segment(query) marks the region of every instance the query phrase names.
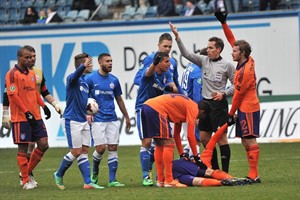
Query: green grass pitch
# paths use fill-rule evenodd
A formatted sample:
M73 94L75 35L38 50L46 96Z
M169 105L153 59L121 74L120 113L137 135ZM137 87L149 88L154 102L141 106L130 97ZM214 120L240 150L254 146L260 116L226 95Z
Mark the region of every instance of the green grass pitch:
M144 187L141 184L141 172L139 160L139 146L123 146L119 147L119 167L117 175L118 180L127 186L120 188L111 188L107 187L101 190L83 190L83 182L76 161L66 173L64 179L65 191L61 191L56 187L52 178L52 174L58 167L63 156L68 152L68 148L50 148L34 172L35 177L39 184L38 188L28 191L24 190L19 186L18 171L16 160L17 149L0 149L0 199L5 200L10 199L14 200L19 199L24 200L39 199L60 199L67 200L82 199L86 200L93 199L101 200L106 199L141 199L143 200L166 199L170 200L175 199L199 199L204 200L209 199L216 200L220 199L225 200L233 199L242 200L254 200L258 199L275 200L285 199L289 200L300 199L300 143L265 143L260 145L260 157L259 170L262 183L253 185L225 187L200 187L178 188L170 188ZM235 176L240 177L246 177L248 170L248 164L246 158L245 152L241 144L231 144L231 153L230 173ZM106 153L100 167L100 185L106 186L108 178L107 155ZM90 149L90 161L93 149ZM176 149L174 154L177 155Z

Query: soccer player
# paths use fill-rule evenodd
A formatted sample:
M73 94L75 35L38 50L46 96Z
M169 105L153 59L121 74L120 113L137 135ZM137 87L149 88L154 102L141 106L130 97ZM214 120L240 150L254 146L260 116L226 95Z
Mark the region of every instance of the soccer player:
M31 53L32 57L31 61L32 61L31 65L27 67L29 70L33 70L36 76L37 88L38 92L45 98L47 102L53 106L60 116L62 116L62 110L60 106L54 98L49 92L47 88L45 83L46 81L43 75L43 73L41 69L35 66L36 60L36 54L35 50L32 46L28 45L25 45L24 48L29 50ZM2 126L8 129L11 129L10 124L9 107L9 103L6 90L7 90L5 86L3 97L3 115ZM28 145L27 156L28 162L29 162L31 154L33 151L35 147L35 142L29 142ZM31 180L35 182L36 185L37 183L34 179L34 177L32 171L30 175L29 175ZM21 173L19 174L20 180L20 185L23 185Z
M162 52L157 52L154 59L153 63L149 67L143 71L139 87L135 105L137 124L139 135L142 145L140 152L140 159L142 170L142 176L143 180L142 185L145 186L152 186L153 182L150 176L150 152L151 142L152 138L143 138L143 132L141 121L141 109L144 102L149 99L163 94L165 91L170 92L176 92L178 91L172 79L172 75L168 70L170 65L170 61L169 54Z
M28 69L32 64L32 53L27 48L21 47L17 53L18 61L14 68L8 71L5 78L6 82L8 99L10 104L11 113L12 131L14 143L18 145L18 152L17 159L22 178L23 189L32 189L37 187L35 181L31 180L29 176L40 161L44 154L48 148L48 138L46 129L40 113L40 106L42 107L48 120L51 116L51 112L41 99L40 95L36 89L37 86L36 81L36 76L33 71ZM38 147L33 150L29 163L27 157L28 143L36 142Z
M232 121L233 116L237 110L238 120L236 124L236 137L240 137L247 154L248 161L250 168L247 178L253 183L259 183L261 182L258 171L258 165L260 150L256 138L260 137L259 136L260 110L260 105L256 89L256 84L255 63L253 59L250 55L252 50L250 45L247 41L243 40L236 40L232 32L226 22L227 13L216 12L215 15L217 19L221 22L223 30L228 41L232 47L232 54L233 60L237 62L234 83L235 89L232 101L232 105L228 115L228 121Z
M138 86L140 85L141 80L143 72L153 63L154 59L155 56L157 52L163 52L169 54L170 54L172 46L172 42L173 42L172 36L168 33L164 33L159 37L158 46L158 51L154 52L146 57L144 59L142 62L141 66L140 66L138 71L135 76L134 80L134 84ZM173 81L175 84L178 90L178 93L184 94L179 83L178 78L179 77L178 73L178 69L176 60L174 58L170 58L170 66L168 70L171 73Z
M185 69L182 74L181 87L183 91L184 94L193 100L198 104L203 98L201 94L202 86L202 71L201 67L198 66L193 63L190 63ZM198 127L195 127L195 134L197 142L197 150L199 153L199 149L201 144L200 140L200 136ZM190 146L188 143L184 148L184 153L190 154L189 155L191 159L193 158L193 154L190 150ZM183 131L183 135L187 136L187 128L186 123L182 123ZM200 55L207 55L207 48L203 48L200 52Z
M198 116L204 111L191 99L181 94L166 94L148 100L142 105L141 115L143 134L143 138L153 138L156 144L156 148L154 154L157 173L157 186L162 187L186 187L186 185L181 184L176 180L173 179L172 170L172 165L175 142L180 156L184 156L180 135L182 122L186 122L188 127L188 132L187 137L193 153L194 159L197 165L201 165L196 146L196 140L194 130L198 120ZM174 123L174 136L172 136L170 122Z
M113 61L111 55L107 53L103 53L98 56L99 70L91 74L86 80L89 86L91 97L94 98L99 105L99 112L93 116L92 129L92 137L94 142L95 148L93 155L93 164L92 183L98 183L99 166L107 145L108 153L108 157L109 179L108 186L114 186L116 187L123 186L125 185L117 181L116 174L118 167L118 153L117 153L119 141L119 134L120 122L119 122L116 114L114 100L116 101L125 118L126 126L126 130L129 131L131 127L129 115L128 115L122 96L122 91L121 86L117 77L111 74Z
M212 37L208 40L207 51L207 56L196 54L186 49L175 26L170 21L169 23L170 27L175 36L179 49L183 57L202 68L202 92L203 100L210 104L210 112L204 120L199 123L200 137L201 143L205 147L212 135L217 129L217 128L225 123L227 119L228 109L228 102L226 97L233 95L234 89L233 83L235 70L233 65L229 62L221 57L221 53L224 47L223 39L216 37ZM219 140L218 145L219 145L221 154L222 170L226 172L229 172L230 150L227 137L227 132L224 132L223 137ZM216 149L215 148L212 160L213 169L219 169ZM228 79L232 85L226 89L226 86Z
M213 150L217 142L222 136L224 131L226 131L228 125L227 123L220 127L217 131L212 137L200 157L204 165L198 166L197 167L196 163L185 157L183 157L178 160L173 160L172 170L174 179L178 179L180 183L190 186L200 186L204 187L213 186L220 186L225 185L223 186L243 185L249 182L245 179L234 178L234 177L223 171L219 170L213 170L210 163ZM204 107L208 105L202 104ZM235 122L233 121L230 125L231 125Z
M75 62L74 63L76 71L72 73L67 77L66 96L66 107L63 115L62 122L62 126L66 136L67 136L68 145L71 151L65 155L57 171L53 175L56 186L61 190L65 189L63 182L63 177L65 173L76 159L84 181L83 189L100 189L104 188L100 186L91 182L90 173L90 164L88 158L88 148L90 145L91 138L90 133L90 127L87 121L86 117L86 113L88 98L89 89L84 77L87 73L92 73L92 59L87 53L83 53L75 56L74 58Z

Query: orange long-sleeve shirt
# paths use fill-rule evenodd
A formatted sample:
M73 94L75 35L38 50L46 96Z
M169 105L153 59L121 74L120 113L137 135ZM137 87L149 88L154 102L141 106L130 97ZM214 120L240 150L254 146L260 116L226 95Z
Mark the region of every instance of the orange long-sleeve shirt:
M249 112L255 112L259 110L260 110L260 106L259 101L257 94L256 87L255 62L251 56L249 56L248 60L244 63L240 64L236 69L234 81L234 86L235 88L233 97L232 101L232 105L229 114L233 115L238 108L240 111L248 113ZM226 37L228 41L231 45L232 47L234 46L235 38L232 32L228 26L227 24L222 24L222 27Z
M7 94L9 99L11 112L11 122L22 122L27 120L24 113L30 111L34 115L35 119L39 120L41 119L40 106L44 107L45 105L40 96L40 95L36 89L36 78L35 73L31 70L25 69L27 70L22 70L16 65L14 68L7 72L6 77Z
M194 101L183 95L179 94L166 94L148 100L143 104L146 104L168 119L169 121L174 123L174 137L179 154L182 154L183 152L180 135L181 125L183 122L187 122L188 128L188 133L187 135L189 144L190 144L192 151L195 157L197 155L196 140L194 131L195 127L195 123L198 115L198 105Z

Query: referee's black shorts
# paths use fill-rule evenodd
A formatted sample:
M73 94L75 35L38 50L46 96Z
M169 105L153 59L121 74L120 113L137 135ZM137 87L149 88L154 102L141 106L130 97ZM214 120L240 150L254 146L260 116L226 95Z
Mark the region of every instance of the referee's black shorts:
M204 97L203 101L207 103L208 103L210 110L209 108L209 112L203 120L199 121L199 123L198 127L200 131L215 132L216 132L216 130L227 122L228 108L228 102L226 98L224 98L220 101L216 101L212 99L205 99Z

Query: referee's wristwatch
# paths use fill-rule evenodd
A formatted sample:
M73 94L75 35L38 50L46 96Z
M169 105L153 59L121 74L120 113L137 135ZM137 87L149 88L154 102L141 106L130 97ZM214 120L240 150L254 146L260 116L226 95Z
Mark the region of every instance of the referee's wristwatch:
M224 91L222 94L224 99L225 97L226 99L226 93Z

